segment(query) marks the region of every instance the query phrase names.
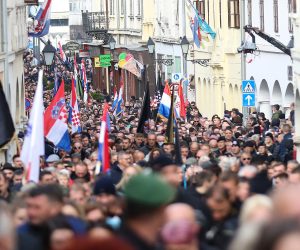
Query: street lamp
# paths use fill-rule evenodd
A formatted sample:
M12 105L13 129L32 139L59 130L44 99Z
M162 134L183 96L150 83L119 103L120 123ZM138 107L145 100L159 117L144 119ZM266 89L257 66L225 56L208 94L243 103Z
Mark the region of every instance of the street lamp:
M149 54L153 54L154 53L155 45L155 44L152 38L150 36L147 43L148 50L149 52Z
M44 56L45 65L47 66L51 66L56 52L56 50L51 44L50 40L48 40L48 41L42 52Z
M110 50L114 50L116 45L116 41L112 35L109 40L109 46Z
M155 44L152 38L150 36L147 43L147 45L149 54L154 55L154 61L158 63L159 64L163 64L167 66L169 66L173 65L173 59L171 58L164 59L162 58L155 58L154 52L155 48Z
M189 42L186 37L185 35L181 40L181 43L180 43L184 57L185 58L187 58L187 56L189 48Z

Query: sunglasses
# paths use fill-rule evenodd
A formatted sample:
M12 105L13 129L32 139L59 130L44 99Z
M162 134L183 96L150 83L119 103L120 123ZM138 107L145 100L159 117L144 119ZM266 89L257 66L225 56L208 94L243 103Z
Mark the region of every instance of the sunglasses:
M81 147L74 147L74 149L81 149Z
M242 160L251 160L251 158L242 158Z

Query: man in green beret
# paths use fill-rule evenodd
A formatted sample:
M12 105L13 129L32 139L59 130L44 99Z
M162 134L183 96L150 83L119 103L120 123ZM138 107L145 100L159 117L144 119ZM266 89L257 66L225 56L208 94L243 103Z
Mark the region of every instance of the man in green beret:
M120 231L120 236L134 247L134 250L155 250L157 245L159 232L164 222L164 211L166 207L175 197L175 190L157 175L150 173L143 173L136 176L132 177L124 189L125 201L126 206L124 216L124 221Z

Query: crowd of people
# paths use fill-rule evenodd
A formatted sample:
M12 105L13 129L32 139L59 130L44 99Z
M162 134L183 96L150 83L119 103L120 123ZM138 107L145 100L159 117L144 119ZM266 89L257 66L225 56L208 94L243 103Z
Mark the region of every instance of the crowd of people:
M117 118L110 112L111 120L109 138L110 160L110 169L96 176L95 171L98 161L98 141L100 134L100 124L104 102L93 101L88 106L80 101L81 132L70 134L72 142L72 152L65 152L47 141L45 157L41 158L40 165L41 169L39 183L25 183L26 172L19 156L15 155L10 163L4 163L0 171L0 249L71 250L149 250L275 250L298 249L300 242L300 166L297 161L293 140L295 116L293 103L288 118L283 113L278 105L274 105L272 118L268 120L263 113L254 112L247 117L243 116L238 109L226 110L222 118L217 115L209 118L200 113L194 102L188 103L186 120L177 119L179 136L180 152L183 164L178 165L175 160L176 156L175 143L166 142L167 125L165 119L155 118L148 121L146 134L137 132L142 101L134 97L124 102L122 115ZM33 97L36 83L34 69L30 68L30 53L24 56L25 66L26 93L28 97ZM52 92L45 91L44 97L46 107L52 97ZM24 134L19 133L20 151Z

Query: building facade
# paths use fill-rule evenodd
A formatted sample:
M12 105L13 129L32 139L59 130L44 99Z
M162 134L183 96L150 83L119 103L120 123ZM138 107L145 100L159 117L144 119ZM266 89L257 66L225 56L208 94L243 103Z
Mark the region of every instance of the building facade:
M237 53L237 49L240 45L241 41L240 20L239 0L198 0L193 2L199 13L217 34L214 40L209 36L203 36L200 48L193 44L192 32L190 28L187 29L188 38L191 43L190 50L188 57L188 73L194 81L190 85L191 90L195 93L196 103L202 115L210 117L216 113L223 118L224 110L228 109L237 108L241 109L241 56ZM194 65L190 60L195 59L210 59L209 67L204 67L196 63ZM194 13L190 6L188 6L187 13L187 18L194 18Z
M154 66L156 70L156 78L160 75L163 82L166 79L171 79L173 73L183 73L183 61L182 50L180 44L180 38L186 34L185 25L186 19L184 16L183 9L181 3L183 1L175 0L177 1L169 0L164 1L154 0L146 0L144 3L143 35L142 43L147 43L150 36L155 44L153 59L172 59L172 65L166 65L160 62L154 61Z
M294 48L292 51L293 64L294 76L295 98L295 133L294 142L296 146L297 152L297 158L299 162L300 160L300 118L299 120L300 114L300 0L296 0L294 11L290 14L290 16L293 20L294 28L294 35L295 39Z
M246 60L246 79L252 79L256 81L257 97L257 108L259 112L264 112L267 118L271 118L271 105L279 104L282 110L286 110L294 100L294 87L292 71L292 60L290 56L284 53L260 37L256 35L256 43L258 50L252 54L248 54ZM293 34L293 25L288 13L293 11L293 0L247 0L246 3L245 20L245 24L253 26L286 45L288 44ZM251 38L246 32L246 40L251 42Z
M3 86L5 93L16 128L16 132L22 130L25 122L26 122L25 114L24 99L25 93L24 93L23 70L23 53L27 46L27 10L23 0L2 0L0 3L0 82ZM5 160L11 160L11 158L17 151L16 143L17 142L15 137L10 143L0 150L0 162L5 162Z

